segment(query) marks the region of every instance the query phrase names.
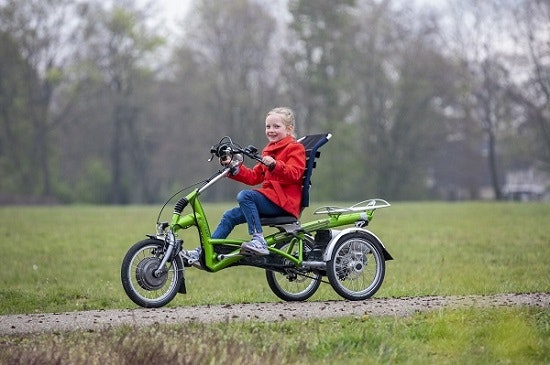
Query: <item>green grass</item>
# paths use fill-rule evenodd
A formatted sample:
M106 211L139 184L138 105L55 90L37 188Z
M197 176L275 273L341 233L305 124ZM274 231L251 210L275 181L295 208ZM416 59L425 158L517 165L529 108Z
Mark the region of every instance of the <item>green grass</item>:
M338 319L272 322L233 322L208 325L194 322L178 326L157 325L143 328L122 327L95 332L87 331L47 334L28 337L13 336L0 339L0 364L145 364L149 363L192 364L338 364L360 365L369 364L542 364L550 362L550 309L501 308L486 310L465 309L457 310L444 310L419 314L405 318L363 316Z
M397 261L389 264L388 273L384 286L384 292L392 296L438 294L488 294L504 292L523 292L550 291L550 267L547 263L550 258L550 204L474 203L447 204L443 203L411 204L400 204L379 213L379 220L373 221L372 227L387 242Z
M71 332L52 335L8 336L0 338L0 363L43 364L126 364L160 362L182 364L319 364L367 364L390 363L421 364L533 364L550 363L550 310L521 308L477 309L471 308L421 313L405 318L363 316L329 320L287 321L274 323L246 322L208 324L188 323L179 326L123 327L97 332ZM484 294L511 292L550 292L550 205L509 203L396 203L390 208L378 211L369 229L379 236L396 260L387 262L386 278L376 297ZM120 263L129 246L153 231L157 207L105 207L72 206L68 207L0 207L0 246L3 250L0 268L0 314L69 311L91 309L136 308L124 293L120 284ZM192 269L186 271L188 295L178 295L169 306L278 301L267 285L260 269L239 267L212 274ZM328 285L324 284L311 300L340 299ZM209 205L210 218L214 225L227 205ZM185 247L190 248L197 244L195 230L184 233ZM245 227L241 226L234 232L235 236L246 237ZM310 211L306 211L302 220L312 218Z
M396 260L387 262L386 278L376 297L465 294L489 294L507 292L550 292L550 204L482 203L396 203L391 207L377 211L374 220L368 228L380 237ZM127 249L147 233L153 233L158 207L141 206L115 207L64 206L60 207L0 207L0 246L2 250L2 264L0 268L0 314L68 311L90 309L135 307L125 295L120 284L120 263ZM257 269L238 267L212 274L192 269L186 271L188 294L177 296L170 306L230 303L278 301L267 285L263 273ZM330 286L324 283L311 300L339 299ZM207 210L214 225L228 205L208 205ZM195 228L183 234L185 248L192 248L198 245ZM237 237L246 237L245 227L241 226L233 233ZM310 208L302 217L304 221L312 217Z

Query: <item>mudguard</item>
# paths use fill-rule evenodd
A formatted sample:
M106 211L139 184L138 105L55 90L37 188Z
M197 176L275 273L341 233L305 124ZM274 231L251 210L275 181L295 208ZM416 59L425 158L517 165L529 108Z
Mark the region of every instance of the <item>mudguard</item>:
M340 231L338 230L331 230L332 237L328 244L323 254L323 261L328 262L332 257L332 253L336 244L340 238L348 234L358 232L366 235L379 244L383 252L383 256L386 261L393 260L393 258L389 252L388 252L383 243L375 234L370 231L363 228L355 227L351 227Z

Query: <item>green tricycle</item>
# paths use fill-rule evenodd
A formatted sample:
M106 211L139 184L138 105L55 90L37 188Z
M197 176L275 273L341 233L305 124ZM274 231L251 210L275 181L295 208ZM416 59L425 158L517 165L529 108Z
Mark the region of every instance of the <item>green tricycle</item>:
M212 273L240 265L253 266L264 270L269 287L277 297L285 301L305 301L314 294L326 277L334 290L343 298L354 301L370 298L380 287L385 277L385 261L393 259L382 242L375 234L365 228L373 218L375 209L390 207L389 203L382 199L369 199L348 207L327 206L316 209L313 213L323 217L303 224L295 216L262 217L262 226L275 227L275 232L265 237L270 255L260 256L249 256L239 250L245 239L212 239L206 213L199 197L209 188L232 173L243 161L244 155L261 163L261 157L254 146L243 147L233 142L230 137L224 137L210 149L213 158L218 156L223 167L209 178L198 183L192 192L177 201L170 222L159 222L164 205L157 221L155 234L147 235L147 239L135 243L126 253L121 266L121 281L126 294L137 305L148 308L165 306L179 293L186 294L185 269L193 267ZM303 179L301 210L309 206L309 194L312 172L320 155L319 148L330 140L331 133L304 136L298 140L306 149L306 167ZM197 229L202 252L198 261L189 258L178 232L192 227ZM186 214L182 213L186 207L191 211Z

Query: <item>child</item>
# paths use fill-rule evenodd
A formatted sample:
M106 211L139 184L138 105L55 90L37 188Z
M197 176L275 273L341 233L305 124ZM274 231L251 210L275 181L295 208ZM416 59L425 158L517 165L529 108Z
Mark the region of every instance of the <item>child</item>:
M241 247L241 253L249 255L269 255L260 220L260 216L275 216L291 214L296 217L300 215L301 205L302 179L305 168L305 149L295 138L295 118L292 110L285 107L278 107L268 112L265 121L265 134L269 142L262 152L262 163L258 163L252 169L242 165L235 174L229 176L235 180L250 185L257 185L261 183L261 187L253 190L243 190L238 193L237 198L239 206L229 210L224 213L219 224L213 233L212 238L221 239L226 238L237 224L247 223L251 240L243 243ZM185 255L191 265L198 262L202 248L198 247Z

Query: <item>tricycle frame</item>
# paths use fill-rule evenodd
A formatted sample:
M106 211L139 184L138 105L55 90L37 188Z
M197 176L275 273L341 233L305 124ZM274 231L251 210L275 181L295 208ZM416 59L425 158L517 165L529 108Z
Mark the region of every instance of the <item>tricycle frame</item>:
M313 214L326 214L326 218L316 220L297 225L291 224L278 226L279 231L265 237L270 253L278 255L291 262L297 267L304 265L303 254L303 241L312 239L311 234L319 230L327 230L352 224L372 236L383 247L385 259L392 259L381 240L373 233L361 228L371 222L375 210L391 206L388 202L382 199L371 199L359 203L349 208L329 207L323 207L316 210ZM210 180L202 187L195 190L184 198L192 208L192 212L184 215L180 213L174 213L170 224L167 228L175 234L182 229L187 229L191 227L197 227L199 233L201 245L204 253L204 269L213 273L234 265L243 257L239 252L240 246L245 240L241 239L215 239L211 238L211 232L206 213L199 199L200 193L214 183L228 171L222 170L219 175ZM277 243L286 242L290 240L298 244L298 257L291 255L288 251L295 251L294 245L286 252L275 248ZM214 251L216 246L234 247L234 252L226 254L219 254ZM332 245L328 245L323 258L328 261ZM158 235L163 236L166 232L160 231Z
M211 237L211 232L206 212L200 200L201 194L214 184L231 174L236 165L231 164L220 170L176 203L170 222L157 222L156 234L148 235L149 239L138 242L129 249L122 262L121 278L124 289L131 300L142 307L161 307L170 302L177 293L186 293L185 280L185 267L195 266L212 274L233 266L242 265L258 267L265 270L268 283L273 292L281 299L295 301L308 299L318 289L324 275L337 293L348 300L364 300L374 295L381 285L385 274L385 261L393 259L380 239L365 227L372 221L375 210L391 206L384 199L369 199L346 208L329 206L319 208L312 213L324 217L303 223L291 216L262 220L262 224L277 228L277 232L264 236L270 253L264 256L248 256L240 251L244 239L215 239ZM304 181L302 206L309 206L309 181L315 158L319 156L317 149L331 138L331 134L307 136L299 140L310 147ZM250 146L244 149L232 143L230 137L224 137L216 147L212 146L211 153L221 158L222 152L232 155L242 154L261 162L256 147ZM196 227L202 251L198 261L191 259L180 236L181 231ZM191 212L183 213L188 206ZM238 161L242 164L242 157Z

